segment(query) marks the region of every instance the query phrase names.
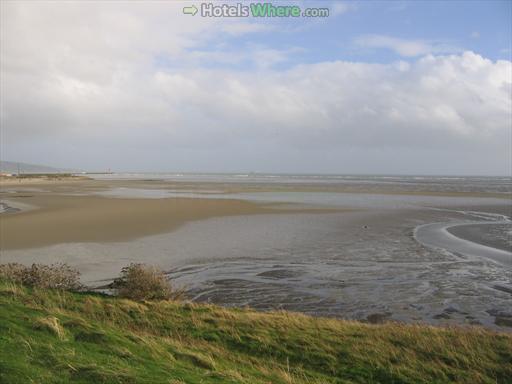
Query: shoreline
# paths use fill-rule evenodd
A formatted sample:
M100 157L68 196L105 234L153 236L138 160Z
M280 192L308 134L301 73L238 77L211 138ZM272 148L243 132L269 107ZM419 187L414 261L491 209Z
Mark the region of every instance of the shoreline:
M228 183L217 181L191 181L185 180L181 181L160 179L96 179L85 176L65 176L56 178L22 178L14 180L6 177L0 178L0 193L7 193L13 187L27 187L46 187L51 192L57 192L69 188L82 187L99 192L108 190L117 187L121 187L163 190L182 190L207 193L211 191L222 194L229 194L263 192L330 192L335 193L391 195L404 196L423 196L485 198L492 198L501 199L512 203L512 195L509 191L505 192L478 191L446 191L431 189L411 189L411 186L401 186L402 190L391 185L376 184L372 185L360 184L318 184L312 183L294 184L285 182L272 184L266 183L237 181ZM4 187L8 187L8 191L4 191Z

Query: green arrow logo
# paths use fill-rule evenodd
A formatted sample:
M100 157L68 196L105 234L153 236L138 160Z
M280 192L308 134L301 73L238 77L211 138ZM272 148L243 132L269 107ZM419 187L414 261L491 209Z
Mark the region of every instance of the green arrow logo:
M183 9L183 13L186 14L190 14L194 16L198 11L197 7L194 5L192 6L184 7Z

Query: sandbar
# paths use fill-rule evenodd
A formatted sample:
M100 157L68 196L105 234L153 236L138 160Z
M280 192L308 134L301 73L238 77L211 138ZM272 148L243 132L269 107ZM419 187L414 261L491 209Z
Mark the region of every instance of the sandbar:
M277 205L256 203L239 200L231 200L176 198L152 199L122 198L112 198L88 195L83 196L57 195L49 193L23 195L23 202L37 208L14 213L3 213L0 219L0 250L8 250L39 247L61 243L84 242L110 242L130 240L135 238L168 232L190 221L200 220L214 217L274 213L280 212ZM326 209L306 209L310 213L317 211L326 212ZM293 210L287 209L287 213L305 211L298 208ZM4 201L15 198L11 196Z

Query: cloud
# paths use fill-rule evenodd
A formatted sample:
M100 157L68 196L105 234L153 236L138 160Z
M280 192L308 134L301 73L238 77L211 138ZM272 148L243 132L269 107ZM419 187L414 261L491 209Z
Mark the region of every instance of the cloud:
M380 48L389 49L402 56L409 57L415 57L433 53L437 54L444 53L451 53L460 52L461 49L452 45L442 42L435 42L424 40L404 39L383 35L364 35L355 39L356 45L366 48Z
M338 1L333 1L329 7L330 11L330 16L336 16L344 14L350 11L355 9L355 5L354 3L350 3Z
M203 20L195 24L190 17L183 21L173 2L140 8L139 3L121 3L121 8L95 3L94 10L71 3L59 3L59 9L2 2L2 15L0 81L1 133L2 157L76 168L112 168L130 170L237 170L355 172L423 172L508 173L511 153L512 65L511 61L492 61L472 52L449 55L426 55L418 59L387 64L370 64L362 62L330 61L282 67L277 65L301 50L247 44L239 57L226 40L225 24ZM400 46L407 56L423 55L430 51L422 46ZM154 59L160 55L167 60L166 65L156 65ZM230 58L239 67L233 68L226 61Z

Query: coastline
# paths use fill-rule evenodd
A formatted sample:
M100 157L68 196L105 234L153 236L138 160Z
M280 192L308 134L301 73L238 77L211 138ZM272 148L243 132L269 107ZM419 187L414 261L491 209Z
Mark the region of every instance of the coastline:
M510 216L508 200L477 196L473 193L459 192L457 197L423 195L407 193L394 196L374 186L360 193L332 193L317 185L314 192L303 192L311 186L269 185L175 182L139 180L85 180L78 182L57 181L43 186L35 184L1 189L1 201L27 204L33 209L1 214L2 262L19 262L23 264L64 262L81 270L84 283L98 286L115 277L123 267L134 261L156 266L168 272L171 280L181 287L185 287L194 301L215 303L227 306L249 306L261 310L284 309L320 316L344 317L350 319L383 318L396 321L442 324L478 324L503 330L507 328L512 315L499 310L510 303L510 269L483 257L466 257L423 246L414 239L413 228L430 223L467 221L468 217L485 218ZM344 190L345 186L325 186L327 190Z
M332 193L393 195L404 196L424 196L482 198L494 198L506 200L512 203L512 195L509 191L503 192L496 190L444 190L428 185L402 185L398 186L394 184L338 183L319 183L307 182L303 183L275 182L271 183L265 182L250 182L241 180L237 181L226 182L211 180L181 180L152 178L142 179L104 179L100 178L96 179L88 176L65 176L54 178L35 177L18 179L10 177L0 177L0 192L4 192L17 189L13 187L21 187L20 192L29 188L44 187L50 192L72 191L78 188L88 191L103 191L118 187L159 189L208 193L212 191L223 194L274 192L294 192L307 193L311 192Z

